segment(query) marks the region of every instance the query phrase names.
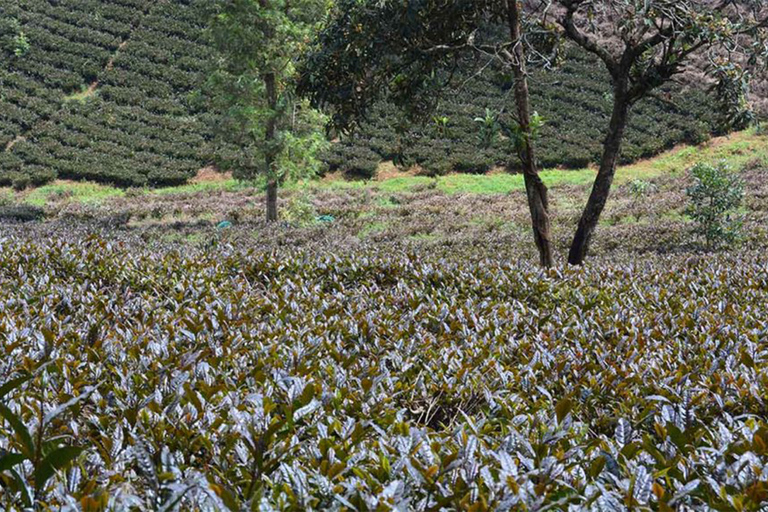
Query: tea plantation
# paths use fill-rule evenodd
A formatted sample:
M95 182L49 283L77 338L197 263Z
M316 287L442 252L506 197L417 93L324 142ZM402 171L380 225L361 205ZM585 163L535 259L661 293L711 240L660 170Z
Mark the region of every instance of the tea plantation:
M73 0L65 4L49 0L0 0L0 150L0 184L22 188L60 178L97 181L124 186L162 186L182 183L216 160L213 155L213 133L219 121L201 92L215 57L205 35L204 2L197 0L162 2L139 0ZM358 133L336 145L325 158L330 170L339 169L349 174L372 176L381 160L395 160L405 166L418 165L431 175L454 171L479 173L508 162L512 153L508 140L499 136L480 141L481 125L474 119L509 107L509 78L487 75L474 81L459 76L456 89L447 93L436 114L445 118L444 125L403 123L393 106L381 103ZM546 119L539 151L543 167L581 168L595 160L610 109L609 85L601 65L572 49L564 65L552 71L537 71L532 78L534 106ZM625 162L647 157L681 142L699 142L713 132L715 125L708 96L702 91L688 90L675 94L664 93L641 104L635 112L624 153Z
M500 126L492 127L500 112L514 111L511 77L502 73L484 73L478 76L460 72L453 82L458 87L442 92L435 118L416 125L405 122L401 113L393 105L382 103L376 106L356 133L333 147L327 159L329 166L354 175L372 176L380 159L393 160L406 167L417 165L430 175L443 175L452 172L485 173L495 166L518 165L511 144ZM581 169L599 160L612 105L610 81L600 62L586 53L570 48L562 65L549 70L537 69L530 74L532 106L544 119L537 146L541 166L545 168ZM668 88L638 105L632 117L624 146L622 161L627 163L652 156L683 142L697 144L708 138L716 129L717 119L712 107L712 98L702 90ZM473 70L481 63L467 64L466 69Z
M203 20L192 2L156 2L141 0L100 1L78 0L64 4L42 0L0 2L0 33L2 60L0 67L0 145L5 151L0 154L0 184L13 184L19 187L46 182L55 177L108 182L124 186L167 185L184 182L200 168L205 157L201 151L208 133L204 117L195 104L195 90L205 78L212 54L203 37Z
M77 511L128 510L744 510L764 510L768 496L768 321L768 212L766 167L755 160L740 174L746 185L743 245L732 252L706 253L684 214L686 177L668 172L655 178L642 202L636 199L623 170L587 267L543 271L535 267L523 186L480 194L450 191L442 180L397 189L392 185L328 185L282 191L283 224L263 223L257 190L245 187L139 191L82 202L79 197L52 191L41 206L19 203L0 217L0 509ZM562 255L589 184L552 184L554 240ZM730 148L746 159L756 143L750 138ZM41 222L18 214L24 208L48 218Z
M764 256L687 259L674 256L604 262L589 268L548 273L493 257L445 257L391 247L387 253L362 247L352 255L310 251L252 251L223 246L212 251L144 250L128 241L95 239L39 243L10 238L0 241L0 373L3 377L0 434L0 501L5 510L18 510L35 499L53 510L540 510L548 507L571 510L759 510L767 497L768 429L765 406L768 281Z

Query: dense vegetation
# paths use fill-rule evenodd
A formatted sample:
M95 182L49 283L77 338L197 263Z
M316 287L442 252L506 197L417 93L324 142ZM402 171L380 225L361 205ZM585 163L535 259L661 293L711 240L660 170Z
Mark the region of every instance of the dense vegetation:
M654 257L547 273L475 252L448 257L390 247L385 256L374 246L346 254L311 250L249 251L224 245L206 251L150 250L88 237L78 242L45 242L6 238L0 244L0 373L5 379L28 378L2 398L12 421L0 423L0 461L18 473L1 472L3 506L10 511L33 495L54 509L75 510L79 503L157 510L166 509L242 510L247 501L272 509L456 509L475 510L581 506L597 510L623 510L625 506L670 510L681 507L756 510L765 502L768 435L765 406L768 287L762 256L700 258ZM75 463L63 473L34 472L35 464L16 461L13 454L34 453L52 439L69 448Z
M86 179L125 186L166 185L183 182L213 160L212 132L218 121L201 98L200 88L210 71L213 53L204 33L205 24L199 1L170 2L78 0L63 6L45 0L0 1L0 149L0 185L24 186L43 183L53 178ZM394 107L382 103L357 135L336 146L326 159L330 168L371 176L380 161L393 159L405 165L417 164L430 173L443 174L449 171L483 172L495 164L504 165L510 158L509 141L497 137L489 144L477 139L481 124L474 119L485 116L486 107L498 112L508 100L508 77L472 80L446 96L439 111L446 119L445 127L430 121L423 125L404 125ZM532 85L535 108L546 118L540 154L544 167L582 167L595 160L610 104L605 74L590 57L575 53L562 69L536 73ZM682 141L699 142L713 130L714 122L707 98L702 91L691 90L671 96L661 95L644 103L636 112L623 156L627 162L649 155Z
M198 107L196 89L205 78L213 55L203 35L204 23L193 2L157 2L142 0L99 1L79 0L62 5L44 0L3 1L0 5L0 38L3 42L0 70L0 147L6 150L0 154L0 184L13 184L19 187L45 182L53 178L88 179L128 186L165 185L183 182L197 172L205 158L204 146L208 131L205 119ZM21 34L29 46L25 49L16 48Z
M713 144L707 158L730 157L744 183L744 253L703 254L705 240L685 215L687 186L696 186L696 177L655 167L621 170L589 266L546 272L532 266L525 194L520 185L493 194L457 193L448 186L460 178L489 185L509 175L414 178L397 188L397 180L369 185L351 183L282 190L285 223L269 224L262 220L259 191L241 186L178 189L175 193L141 190L82 203L71 188L0 195L0 503L0 510L21 510L30 500L54 510L243 510L247 500L264 509L459 509L582 508L595 510L678 509L758 510L766 500L766 387L768 196L763 139L743 136ZM567 179L580 174L564 170L552 186L555 244L563 249L591 176L577 185ZM692 154L683 150L668 165L682 169Z
M692 0L643 0L616 26L613 7L629 8L624 0L559 1L566 11L592 5L580 23L602 10L626 38L620 65L566 17L559 22L572 41L603 59L614 86L594 59L570 47L561 67L531 74L534 115L528 109L524 59L516 60L517 89L506 72L465 61L430 122L414 125L387 103L376 103L358 131L342 137L325 156L330 171L371 177L384 159L423 170L386 180L286 180L314 174L314 153L326 144L317 108L330 106L335 130L368 98L398 98L396 88L370 96L375 69L418 105L411 93L443 73L430 65L435 42L475 41L476 28L506 8L514 44L520 43L522 4L500 0L412 1L422 19L399 0L338 0L340 28L329 23L316 49L300 61L326 0L108 0L0 0L0 510L10 512L366 510L483 511L768 511L768 136L758 127L616 169L629 101L658 90L634 109L622 159L634 162L683 141L699 142L718 129L715 109L703 90L662 88L699 37L738 45L732 27ZM538 180L551 258L534 267L532 179ZM596 236L590 259L564 264L574 225L583 230L585 215ZM513 162L516 147L525 175L486 171ZM631 23L656 19L659 7L682 21L678 25ZM516 108L518 119L505 133L496 114ZM412 77L402 74L402 48L416 56ZM231 163L234 179L201 166ZM267 184L267 219L262 214L259 176ZM746 107L745 90L737 87L731 101ZM666 40L655 61L646 45ZM219 13L207 34L204 11ZM646 38L635 55L631 31ZM534 166L533 143L545 168ZM580 169L600 158L600 170ZM306 80L321 90L307 96ZM217 137L230 128L234 140Z

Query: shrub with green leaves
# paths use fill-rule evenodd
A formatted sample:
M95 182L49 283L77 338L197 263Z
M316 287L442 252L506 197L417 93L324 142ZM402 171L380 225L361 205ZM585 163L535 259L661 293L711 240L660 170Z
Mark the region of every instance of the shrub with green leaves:
M704 238L706 242L706 247L710 249L737 242L741 232L742 221L736 214L744 199L744 184L740 177L729 168L725 162L714 165L702 163L695 166L689 171L694 182L686 191L689 201L686 212L696 223L695 233Z
M654 183L640 179L634 179L627 185L627 190L631 199L633 208L635 211L635 216L636 220L640 220L641 214L638 208L641 204L650 194L656 190L656 186Z

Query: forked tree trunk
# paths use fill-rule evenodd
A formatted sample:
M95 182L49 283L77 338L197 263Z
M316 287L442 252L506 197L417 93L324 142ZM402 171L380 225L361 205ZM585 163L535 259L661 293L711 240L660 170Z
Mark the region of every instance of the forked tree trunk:
M628 95L628 84L625 80L614 84L614 98L613 111L607 137L603 145L603 151L599 170L586 206L580 219L569 253L568 262L573 265L582 265L588 252L590 243L601 214L607 202L614 177L628 120L631 107L631 102Z
M264 78L268 104L271 111L266 124L265 135L265 164L268 181L266 199L266 218L268 222L273 222L278 220L278 210L277 206L278 192L278 185L276 163L275 144L277 117L277 97L276 78L274 73L267 73Z
M547 188L539 176L536 161L535 150L532 138L532 133L530 109L530 97L527 78L526 57L522 41L521 24L521 6L518 0L506 0L512 42L513 46L511 62L515 78L515 95L517 115L523 141L519 151L519 157L522 164L528 203L531 216L534 239L539 252L540 264L547 269L554 265L554 259L551 244L549 209Z

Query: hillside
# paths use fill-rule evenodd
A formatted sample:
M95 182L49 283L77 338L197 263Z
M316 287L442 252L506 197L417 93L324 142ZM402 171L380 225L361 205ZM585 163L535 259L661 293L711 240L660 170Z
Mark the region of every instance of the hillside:
M0 183L42 183L54 177L103 181L126 186L145 185L165 185L183 182L200 168L203 155L201 151L208 130L194 105L194 91L204 76L212 53L203 42L203 26L193 1L157 2L146 0L73 0L62 6L59 2L43 0L2 1L1 5L3 49L0 71L0 146L6 150L0 156Z
M484 137L484 119L488 112L514 111L511 77L500 71L475 76L473 72L460 73L453 81L457 86L444 92L434 119L422 125L410 125L404 134L398 135L395 128L404 121L395 108L385 102L376 106L366 122L353 136L334 147L328 160L331 166L352 174L367 176L373 173L380 159L402 162L407 166L418 165L431 176L453 172L483 173L495 165L506 165L512 155L509 141L499 132L490 144ZM537 150L542 167L578 169L597 161L610 116L612 99L609 77L602 64L590 55L570 48L562 65L550 70L534 70L530 79L533 107L544 119ZM623 150L623 164L655 155L682 142L697 144L717 130L710 96L703 89L667 87L637 105L632 115ZM468 64L467 68L473 71L476 65Z
M214 53L205 41L203 17L198 7L206 2L195 0L156 2L145 0L72 0L65 6L54 0L0 0L0 185L24 186L42 184L56 178L104 182L124 186L164 186L183 183L211 161L211 139L216 115L205 111L199 90ZM486 108L497 111L508 102L509 81L501 75L468 82L446 95L437 115L445 118L444 124L409 125L404 134L396 133L400 118L390 105L377 106L370 121L357 135L334 146L327 159L330 168L364 176L373 174L381 160L395 160L407 166L418 165L432 175L450 172L484 172L509 160L509 142L499 137L488 145L479 138L480 124L474 119L485 115ZM544 167L580 168L595 161L609 109L609 92L602 67L585 55L573 53L564 66L553 71L538 71L533 78L534 107L548 120L542 132L540 156ZM637 107L624 154L625 162L652 155L681 142L699 142L714 130L709 101L702 91L689 90L675 95L665 93Z

